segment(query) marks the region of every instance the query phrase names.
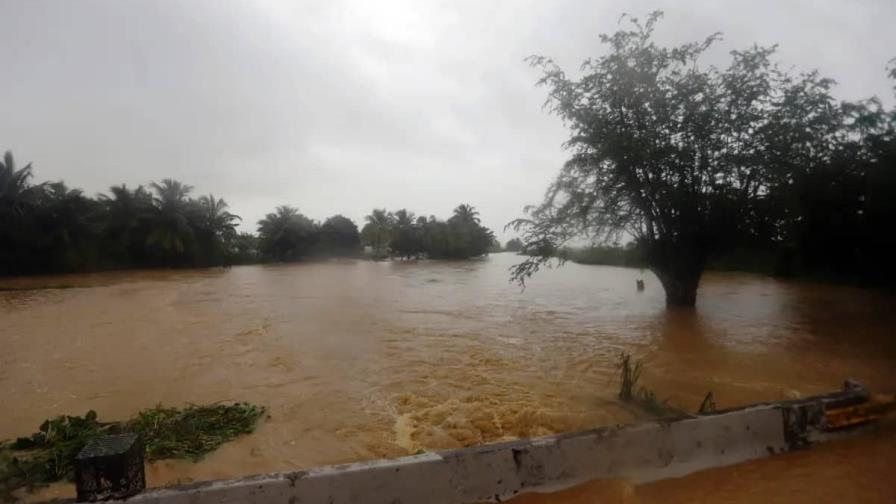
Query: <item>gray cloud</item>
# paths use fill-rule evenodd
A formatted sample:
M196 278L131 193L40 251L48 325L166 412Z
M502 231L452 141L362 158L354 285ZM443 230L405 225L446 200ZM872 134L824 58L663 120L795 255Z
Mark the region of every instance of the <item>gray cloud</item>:
M409 208L421 214L447 215L455 204L467 202L479 207L486 224L498 231L528 203L536 202L564 159L562 123L542 110L544 91L533 86L538 74L521 61L531 53L551 55L572 71L584 58L601 52L597 34L614 30L623 10L640 15L659 7L667 12L657 34L662 43L679 43L722 30L726 37L709 59L723 65L729 50L753 44L780 43L779 60L802 69L816 68L839 81L838 96L851 99L876 95L889 101L893 95L883 67L896 53L896 3L888 0L857 2L792 1L788 2L607 1L381 2L82 1L70 2L9 0L0 4L0 58L5 76L0 83L0 149L12 149L22 161L33 161L39 179L62 179L93 194L121 181L133 185L171 176L226 198L252 231L255 221L277 204L290 203L317 220L341 212L359 222L372 207Z

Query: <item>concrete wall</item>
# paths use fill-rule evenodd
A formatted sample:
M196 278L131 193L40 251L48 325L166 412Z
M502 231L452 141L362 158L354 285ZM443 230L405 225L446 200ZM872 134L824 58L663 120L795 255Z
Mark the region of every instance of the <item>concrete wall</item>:
M855 402L864 391L854 390L822 397L787 403L763 405L704 416L600 429L401 458L348 464L148 491L129 499L128 503L189 504L272 503L383 504L412 503L453 504L503 500L525 491L563 489L595 478L624 477L641 482L685 475L705 468L729 465L786 451L827 439L824 416L826 404Z

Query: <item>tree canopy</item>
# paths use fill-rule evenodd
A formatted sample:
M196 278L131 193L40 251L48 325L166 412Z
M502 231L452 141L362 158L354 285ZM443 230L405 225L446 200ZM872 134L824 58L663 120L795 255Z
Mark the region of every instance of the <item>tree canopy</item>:
M257 222L257 235L236 230L241 218L230 211L227 201L210 193L194 198L192 186L170 178L131 188L124 184L110 187L108 193L91 198L61 182L32 183L33 173L31 164L19 167L11 152L7 152L0 163L0 275L156 267L201 267L251 263L299 261L311 257L359 257L362 253L362 240L373 249L374 257L421 257L463 259L486 254L494 242L494 233L481 225L476 208L461 204L447 221L417 216L405 209L392 212L377 208L368 216L362 233L350 218L336 214L319 223L288 204L279 206Z
M667 305L694 306L701 275L711 255L738 246L782 247L796 242L810 212L800 191L819 196L823 191L808 188L807 184L831 184L838 176L824 175L825 169L844 176L857 163L877 163L890 174L894 168L882 161L883 152L892 149L894 118L869 102L841 105L829 94L834 82L814 72L793 73L772 62L775 46L732 51L730 64L725 68L701 64L701 56L721 38L719 34L674 47L661 47L652 40L653 30L662 13L654 12L644 22L628 17L629 28L599 38L608 51L602 56L584 61L579 77L570 77L552 59L536 55L527 61L544 72L538 83L549 88L548 109L562 118L571 133L565 145L571 154L540 205L526 208L527 217L513 222L512 227L522 231L526 249L535 254L512 270L513 277L523 283L571 239L586 237L599 242L633 239L666 291ZM866 207L861 197L854 197L853 203Z
M523 251L524 244L521 239L517 238L512 238L506 242L505 247L504 245L504 250L511 252L519 252Z
M235 224L239 217L230 213L224 200L211 195L191 199L192 187L172 178L131 189L124 185L110 187L109 193L90 198L77 189L71 189L62 182L31 183L33 173L31 164L18 169L12 152L6 152L0 167L0 274L16 274L79 271L135 267L186 267L222 265L240 260L233 246L236 238Z
M356 224L349 219L341 215L335 215L325 220L320 229L319 251L324 254L339 256L352 256L356 255L360 252L361 244L359 232Z
M375 257L384 257L391 255L401 258L427 257L437 259L465 259L487 254L492 248L494 240L494 233L480 224L479 215L475 208L466 204L461 204L453 210L452 216L444 222L434 217L415 217L414 213L402 208L394 213L383 209L375 209L366 218L367 223L361 233L364 244L371 247Z

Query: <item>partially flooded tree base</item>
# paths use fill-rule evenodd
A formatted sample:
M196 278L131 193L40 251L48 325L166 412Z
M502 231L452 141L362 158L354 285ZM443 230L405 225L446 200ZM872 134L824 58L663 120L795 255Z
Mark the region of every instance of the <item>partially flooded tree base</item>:
M651 265L651 269L660 281L665 291L667 308L682 307L696 307L697 293L700 281L705 264L704 253L698 250L691 250L684 252L669 253L661 249L651 250L648 256L648 261Z
M160 406L139 412L134 418L124 422L98 422L96 412L90 411L84 416L62 416L46 420L34 434L9 442L0 443L0 499L10 501L15 499L14 492L21 489L29 490L58 481L72 481L74 474L74 460L79 451L91 440L107 434L134 432L140 435L143 441L145 456L148 461L163 459L185 459L196 461L226 442L253 431L259 418L265 414L266 408L247 403L237 403L228 405L220 404L204 406L191 405L184 408L165 408Z
M666 291L666 304L667 308L686 308L695 307L696 305L697 293L695 288L694 290L682 291Z

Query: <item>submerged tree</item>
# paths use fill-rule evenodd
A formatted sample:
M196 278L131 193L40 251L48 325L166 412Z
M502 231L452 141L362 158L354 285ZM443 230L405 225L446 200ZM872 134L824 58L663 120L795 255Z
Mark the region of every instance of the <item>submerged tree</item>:
M512 269L512 276L521 283L549 261L561 245L582 235L603 243L631 235L643 251L647 264L663 283L668 306L695 306L697 287L710 254L754 235L769 240L780 239L786 232L773 219L777 203L772 200L779 188L791 185L794 166L806 169L829 160L840 123L839 109L828 92L833 82L812 72L794 76L776 67L770 60L775 48L756 47L732 53L732 63L724 69L699 64L700 57L720 36L715 34L704 40L669 48L656 45L651 38L659 12L654 12L645 23L630 18L631 29L600 37L609 54L583 62L581 78L571 78L548 57L532 57L528 61L545 72L539 83L549 88L548 108L562 118L572 133L565 145L572 153L539 206L527 208L527 217L510 224L522 232L526 250L534 255Z

